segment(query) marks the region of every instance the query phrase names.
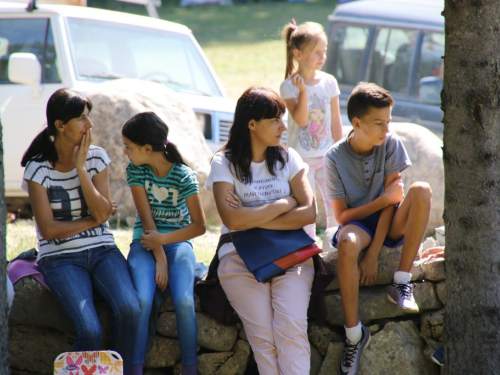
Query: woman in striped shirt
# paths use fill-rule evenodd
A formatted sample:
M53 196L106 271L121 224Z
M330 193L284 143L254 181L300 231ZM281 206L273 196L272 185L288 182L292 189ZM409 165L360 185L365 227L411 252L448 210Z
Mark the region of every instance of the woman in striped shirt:
M121 354L124 361L124 374L130 374L131 360L138 322L139 306L124 256L116 246L107 221L113 210L110 193L108 173L109 157L103 149L92 145L92 123L88 115L93 105L85 95L69 89L60 89L50 96L47 106L47 126L33 141L23 157L21 164L25 169L23 180L23 189L28 192L35 220L38 239L38 264L45 281L77 330L72 351L96 351L100 349L102 338L101 327L93 300L94 291L104 298L113 311L114 322L111 348Z

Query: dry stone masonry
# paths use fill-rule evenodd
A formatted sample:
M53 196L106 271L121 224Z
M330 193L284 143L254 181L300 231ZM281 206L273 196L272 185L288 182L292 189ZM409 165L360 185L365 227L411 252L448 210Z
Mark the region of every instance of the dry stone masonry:
M379 276L374 286L360 288L360 317L363 323L368 325L373 336L370 345L364 350L359 375L388 374L398 374L401 364L405 363L405 375L427 375L440 374L439 367L430 361L430 353L440 345L443 327L443 312L446 301L444 259L440 258L427 263L416 261L412 270L413 279L416 283L415 297L420 309L419 314L404 314L387 299L387 289L401 252L401 248L391 249L382 247L379 265ZM18 281L15 285L16 294L9 321L12 375L31 375L52 374L53 359L60 353L71 350L75 330L51 293L30 277ZM198 329L198 350L199 374L204 375L253 375L258 373L240 320L235 326L220 325L207 314L196 297L196 310ZM324 292L329 314L326 324L310 321L308 332L311 345L311 374L322 375L335 373L343 347L343 315L338 284L335 279ZM146 358L146 375L180 374L180 349L177 339L176 318L171 298L168 298L160 308L156 335L153 346ZM97 302L97 307L104 331L103 349L108 345L112 319L111 312L104 302ZM336 251L324 240L325 260L335 269L337 258ZM328 230L325 237L331 237L333 230Z

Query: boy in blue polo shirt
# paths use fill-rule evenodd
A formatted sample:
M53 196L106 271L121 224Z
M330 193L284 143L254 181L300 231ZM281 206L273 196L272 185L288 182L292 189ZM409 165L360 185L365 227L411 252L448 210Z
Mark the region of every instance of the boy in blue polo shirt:
M401 172L412 165L402 143L396 134L388 131L394 100L388 91L374 84L361 82L355 87L348 100L347 113L353 127L352 131L329 149L325 156L326 196L331 199L336 220L340 225L332 240L333 245L338 248L338 275L345 320L346 342L340 365L339 374L353 375L357 372L362 351L370 339L370 332L358 319L359 285L369 285L376 281L378 270L378 258L382 245L393 247L403 243L402 256L387 297L405 312L419 312L413 296L410 271L428 224L431 206L432 190L426 182L413 183L404 197ZM364 249L368 250L358 265L358 255Z

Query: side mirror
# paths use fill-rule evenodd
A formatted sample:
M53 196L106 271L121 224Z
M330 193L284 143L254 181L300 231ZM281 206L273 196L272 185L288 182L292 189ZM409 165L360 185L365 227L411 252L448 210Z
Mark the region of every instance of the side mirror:
M440 94L442 89L443 83L442 79L438 77L431 76L427 77L423 77L419 82L419 101L422 103L439 105L441 102Z
M30 85L33 89L33 97L39 97L41 93L41 76L42 70L41 65L36 56L32 53L14 53L9 56L8 71L8 77L10 81L14 83Z

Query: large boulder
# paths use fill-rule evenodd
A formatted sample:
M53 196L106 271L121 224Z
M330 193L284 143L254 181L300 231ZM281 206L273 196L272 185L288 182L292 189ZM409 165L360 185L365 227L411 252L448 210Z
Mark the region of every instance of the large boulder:
M174 91L158 83L147 81L131 79L119 79L100 84L98 88L87 94L93 103L91 115L94 126L93 131L94 143L104 148L112 160L109 170L112 199L118 203L118 215L123 219L130 216L135 216L135 208L126 179L125 169L129 161L123 152L123 143L121 135L121 130L126 121L138 113L149 111L155 112L169 127L169 138L178 148L185 161L195 172L200 185L200 195L206 216L217 220L218 216L212 194L205 191L203 187L210 170L210 161L212 154L198 125L193 110L182 101Z
M391 123L391 130L397 133L401 139L406 149L412 163L412 166L403 172L403 181L406 191L414 181L424 181L429 183L433 192L431 213L427 233L433 233L435 228L444 225L443 217L444 205L444 167L442 159L442 141L433 133L425 127L411 123Z
M358 375L389 374L422 375L435 375L439 374L439 368L424 356L424 344L421 339L419 332L415 325L410 321L403 321L401 322L390 322L385 325L383 330L373 335L370 344L363 352Z
M438 366L432 363L428 356L424 355L425 343L420 337L418 330L412 321L401 321L399 322L389 322L381 329L375 326L370 326L369 328L372 335L370 343L363 352L358 373L360 375L386 374L427 375L439 374L439 370ZM328 375L336 372L340 365L340 361L344 346L343 342L331 341L329 346L318 375Z

